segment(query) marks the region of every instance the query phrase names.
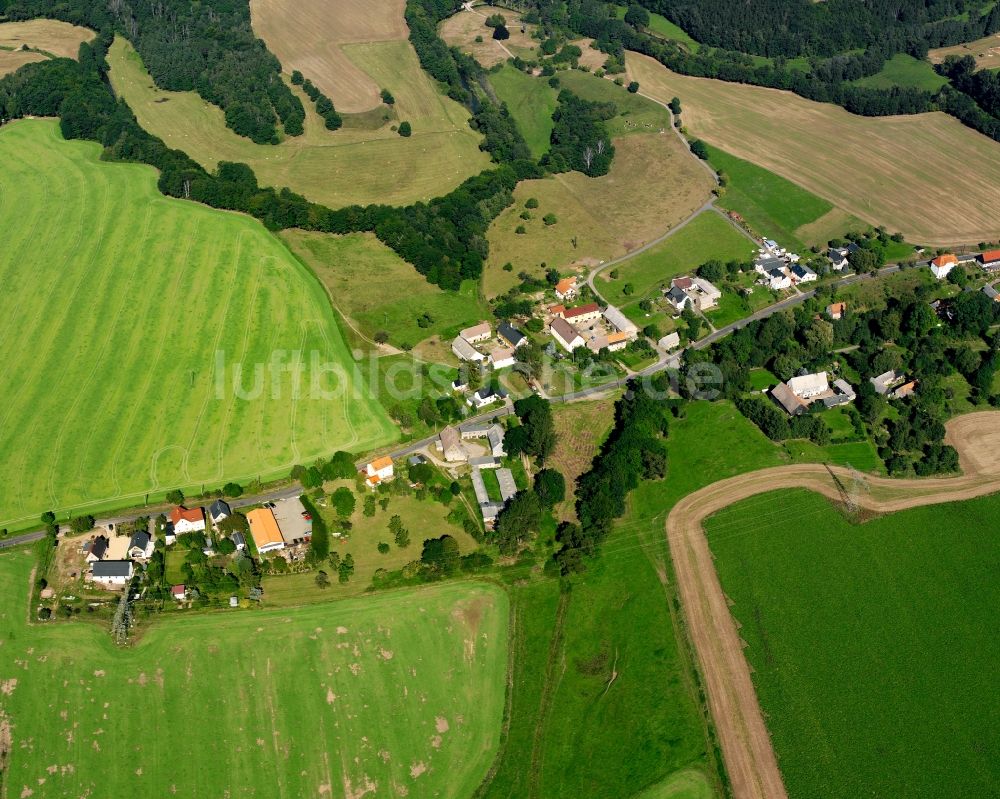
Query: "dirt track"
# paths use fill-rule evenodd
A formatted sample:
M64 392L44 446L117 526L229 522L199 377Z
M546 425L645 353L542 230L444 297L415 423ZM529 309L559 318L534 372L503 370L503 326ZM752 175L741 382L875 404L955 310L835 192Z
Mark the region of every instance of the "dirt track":
M739 636L720 583L702 524L705 518L727 506L757 494L784 488L806 488L836 500L844 498L837 481L849 489L853 482L847 470L812 463L761 470L714 483L684 498L673 508L665 523L688 630L696 650L735 799L782 799L787 796L770 738L759 706ZM1000 412L990 411L962 416L947 423L947 441L958 449L963 473L960 477L901 480L867 477L868 489L859 496L860 504L873 511L888 512L924 505L972 498L1000 491Z

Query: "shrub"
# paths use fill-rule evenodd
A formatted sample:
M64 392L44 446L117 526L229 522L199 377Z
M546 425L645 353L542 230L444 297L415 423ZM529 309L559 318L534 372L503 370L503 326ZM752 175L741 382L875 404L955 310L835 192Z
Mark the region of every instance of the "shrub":
M550 213L543 216L543 222L546 226L550 226L556 224L557 218L554 214Z
M531 209L535 209L539 207L539 203L537 198L531 197L526 200L525 204L525 208Z
M523 225L518 225L515 229L515 234L519 235L523 235L527 233L525 226Z

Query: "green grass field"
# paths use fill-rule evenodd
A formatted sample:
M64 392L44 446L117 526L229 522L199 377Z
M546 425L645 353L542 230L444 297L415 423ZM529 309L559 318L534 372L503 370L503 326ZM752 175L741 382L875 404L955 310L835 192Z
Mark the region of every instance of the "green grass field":
M506 103L520 131L525 138L534 156L538 158L548 151L550 143L550 136L553 126L552 114L556 107L556 90L549 86L547 78L531 76L507 63L501 70L490 75L490 81L501 101Z
M726 178L727 184L719 202L720 207L739 213L758 234L776 240L784 246L801 251L814 244L823 244L832 237L846 232L849 226L847 215L840 213L833 230L825 229L820 220L832 221L839 213L831 203L769 171L709 145L710 164Z
M13 742L4 776L5 794L37 798L93 795L113 796L349 796L470 797L496 753L504 702L508 605L504 591L482 584L452 584L284 611L223 611L158 622L128 649L116 649L107 629L81 621L26 627L26 597L33 560L26 552L0 555L0 584L7 599L0 621L0 675L5 693L1 715L10 726Z
M596 77L591 73L574 70L569 70L558 74L561 86L568 89L582 98L594 102L613 102L617 107L618 114L606 123L609 133L613 137L634 133L649 133L671 128L671 119L669 111L660 104L640 95L630 93L623 87L616 85L613 81Z
M927 61L917 59L905 53L897 53L885 63L881 71L874 75L853 81L853 85L871 88L885 89L895 87L912 88L935 92L948 83L946 78L936 73L932 65Z
M411 266L371 234L358 233L341 236L288 229L279 235L289 248L311 268L325 285L336 308L369 340L381 329L389 333L389 342L395 346L414 345L432 335L451 338L461 329L489 317L489 310L480 299L477 281L466 281L459 292L444 291L430 283ZM423 328L418 323L418 318L428 313L432 320Z
M648 31L665 39L677 42L686 46L690 52L696 53L700 45L688 34L678 26L662 15L650 12L649 19ZM628 7L619 5L615 7L616 17L623 19Z
M668 286L671 278L690 272L708 260L748 260L754 251L753 243L717 213L704 212L663 242L617 266L619 277L615 280L608 279L610 270L603 271L596 281L597 288L609 301L621 307L626 307L657 291L659 286L665 282ZM626 285L632 285L633 293L626 295Z
M179 486L193 487L286 474L291 465L343 448L363 450L391 442L398 433L356 373L321 285L258 223L250 218L160 196L150 167L99 162L97 144L62 140L55 122L24 120L0 129L0 230L8 231L0 256L0 274L5 287L0 304L7 325L0 337L0 351L7 365L0 383L4 404L0 441L0 527L34 523L42 510L125 505ZM335 382L312 364L312 352L323 363L347 368L352 392L331 400L311 391L313 377L319 389L330 390ZM292 364L294 351L304 363L297 397L293 370L271 370L271 364ZM237 366L244 368L239 394L232 388ZM254 391L255 371L260 371L259 392Z
M722 583L746 642L757 692L771 732L789 795L818 798L847 796L924 797L992 795L1000 779L1000 736L996 713L996 609L1000 600L1000 583L996 579L1000 496L910 510L858 525L850 524L822 497L802 490L753 497L710 518L706 527Z
M307 98L301 94L307 111L305 135L290 137L277 146L258 145L225 127L223 112L194 93L158 90L132 46L119 36L109 52L110 80L117 95L125 99L147 131L163 139L169 146L181 149L209 170L223 160L250 164L262 185L288 187L314 201L333 207L373 203L400 205L445 194L467 178L487 168L490 158L478 148L481 137L467 126L468 110L444 96L421 68L408 40L344 45L346 55L381 86L392 86L397 117L412 122L413 136L403 139L387 125L376 130L345 127L333 133L326 130Z

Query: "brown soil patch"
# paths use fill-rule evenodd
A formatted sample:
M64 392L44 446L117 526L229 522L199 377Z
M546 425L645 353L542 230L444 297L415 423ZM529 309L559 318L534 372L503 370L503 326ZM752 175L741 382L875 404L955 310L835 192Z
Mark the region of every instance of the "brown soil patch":
M838 106L808 101L790 92L678 75L649 57L628 52L627 63L631 77L639 82L643 93L667 103L674 95L681 99L683 124L693 135L770 170L828 200L861 219L903 233L909 241L941 247L995 239L1000 231L1000 145L942 113L871 118L852 115ZM961 191L941 191L944 186L962 186Z
M403 17L404 0L338 0L334 3L317 0L251 0L250 7L253 28L280 60L285 71L299 70L329 96L339 111L351 113L367 111L380 105L379 87L370 76L353 63L341 48L343 44L406 40L409 32Z
M849 486L852 476L843 468L804 464L760 470L714 483L682 499L667 516L666 529L688 630L699 660L709 704L736 799L783 799L787 796L770 738L760 709L738 631L714 567L712 555L702 527L704 519L727 506L757 494L784 488L807 488L837 501L843 499L837 480ZM893 512L918 506L969 499L1000 491L1000 412L988 411L962 416L947 423L947 441L959 450L962 476L914 480L868 477L870 492L860 500L868 512Z

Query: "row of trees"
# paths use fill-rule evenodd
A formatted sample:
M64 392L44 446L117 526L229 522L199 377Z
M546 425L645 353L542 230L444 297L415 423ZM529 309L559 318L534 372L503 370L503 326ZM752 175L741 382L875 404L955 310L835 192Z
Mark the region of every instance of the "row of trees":
M324 119L326 129L333 131L339 129L343 123L342 117L335 109L332 101L316 86L298 70L294 70L291 77L292 84L301 86L306 95L314 102L317 113Z

